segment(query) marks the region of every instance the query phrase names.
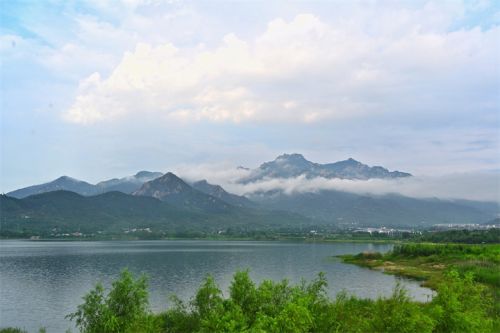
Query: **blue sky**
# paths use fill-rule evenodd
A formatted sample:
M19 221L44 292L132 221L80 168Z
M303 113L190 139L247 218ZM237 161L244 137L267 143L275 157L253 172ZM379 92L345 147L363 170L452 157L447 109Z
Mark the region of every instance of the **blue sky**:
M135 173L143 169L165 171L215 163L255 166L284 152L299 152L316 162L329 162L352 157L369 164L376 164L421 175L442 175L456 173L495 172L497 181L500 168L500 111L499 76L500 4L494 1L320 1L313 2L254 1L93 1L0 1L1 103L1 191L6 192L20 187L51 180L63 174L92 182Z

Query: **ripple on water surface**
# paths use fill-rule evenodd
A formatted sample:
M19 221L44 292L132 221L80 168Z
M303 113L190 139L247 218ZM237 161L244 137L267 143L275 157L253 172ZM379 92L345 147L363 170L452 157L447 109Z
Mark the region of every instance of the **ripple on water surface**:
M146 272L150 279L150 302L154 311L164 310L169 305L168 296L175 294L184 299L189 299L195 292L205 276L211 273L225 292L235 271L248 268L253 279L260 282L264 279L280 280L285 278L295 283L304 278L308 280L315 278L319 272L325 272L329 283L328 292L332 296L343 290L360 296L373 298L390 295L398 279L393 276L343 263L331 257L336 255L358 253L364 251L388 251L393 246L388 244L350 243L316 243L237 241L170 240L166 241L113 241L91 242L54 242L0 241L0 326L18 326L33 331L44 325L49 332L62 332L73 326L63 317L76 309L83 296L98 280L109 286L110 282L117 277L121 269L127 267L135 273ZM412 281L401 280L414 299L425 301L432 292Z

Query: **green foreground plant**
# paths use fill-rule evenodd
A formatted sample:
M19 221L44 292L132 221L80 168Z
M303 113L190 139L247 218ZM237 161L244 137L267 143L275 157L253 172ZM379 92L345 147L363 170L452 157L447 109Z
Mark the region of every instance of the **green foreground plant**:
M292 285L286 280L275 282L267 280L257 284L250 279L248 271L236 272L229 289L229 295L225 297L213 278L208 275L189 303L173 297L173 307L162 313L153 315L148 306L147 279L143 276L135 279L126 269L107 294L100 283L84 297L84 303L78 307L77 311L69 315L81 332L154 332L177 333L202 332L294 333L305 332L420 332L493 332L495 316L493 299L484 286L474 282L472 273L467 273L463 278L457 271L450 271L437 289L438 293L430 303L413 302L398 283L391 297L374 300L362 299L342 293L331 299L327 296L327 282L323 273L310 283L303 282L298 285Z
M488 294L493 305L487 307L491 309L488 317L493 320L494 331L500 332L500 244L479 245L451 244L412 243L395 245L393 250L385 254L366 252L355 255L347 255L341 256L345 262L382 270L386 273L422 280L424 285L438 291L438 297L442 297L448 293L447 284L450 280L449 275L456 275L470 285L482 288L484 294ZM456 300L449 304L470 306L481 304L481 300L477 300L471 296L467 296L461 303ZM454 294L466 294L466 289ZM452 308L448 308L449 313Z
M147 279L144 274L135 280L132 275L128 270L123 270L119 279L113 282L110 292L106 295L104 288L100 283L84 297L84 303L78 306L77 311L68 315L67 318L76 322L76 326L83 332L93 333L120 332L151 332L155 331L157 322L157 317L152 314L149 308L147 285Z

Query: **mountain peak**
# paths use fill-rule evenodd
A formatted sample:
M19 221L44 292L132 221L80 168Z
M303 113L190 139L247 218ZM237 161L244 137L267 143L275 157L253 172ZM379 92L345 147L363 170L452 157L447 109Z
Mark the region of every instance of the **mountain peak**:
M351 157L348 158L348 159L334 163L332 164L338 164L353 165L364 165L364 164L356 160Z
M150 178L147 180L151 180L158 177L162 175L162 173L158 172L154 172L143 170L141 170L134 175L135 178Z
M274 161L270 162L263 163L260 168L268 168L270 167L275 168L279 168L294 169L295 173L308 168L312 167L314 163L311 162L305 159L303 155L295 153L290 154L283 154L278 156Z
M225 211L230 207L227 203L213 196L204 193L194 188L189 185L176 175L171 172L167 172L163 176L147 182L142 185L141 188L131 194L138 196L150 196L174 205L199 209L206 211ZM207 183L207 186L214 186Z
M136 191L132 194L139 195L149 195L161 199L161 197L166 196L172 193L177 193L192 189L188 184L187 184L180 178L171 172L167 172L162 176L150 181L145 183Z
M176 180L184 182L183 181L183 180L173 173L171 172L167 172L162 176L157 179L168 180Z
M293 153L291 154L285 154L287 153L280 155L274 160L277 161L294 161L292 162L301 161L307 161L302 154Z
M92 195L96 194L95 186L84 181L79 180L68 176L62 176L50 182L38 185L35 185L16 190L8 193L8 195L14 197L19 198L23 198L29 196L46 192L59 191L59 190L75 192L81 195Z
M64 175L54 180L54 182L66 181L77 182L81 182L81 181L72 177L71 177Z

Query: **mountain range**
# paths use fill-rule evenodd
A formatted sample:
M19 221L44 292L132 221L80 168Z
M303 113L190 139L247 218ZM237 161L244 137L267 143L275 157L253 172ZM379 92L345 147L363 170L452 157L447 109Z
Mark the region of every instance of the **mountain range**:
M307 160L300 154L284 154L279 156L274 160L261 164L257 169L237 168L249 170L249 175L238 180L239 183L247 184L265 179L280 178L292 178L304 175L308 178L321 177L329 179L333 178L363 180L374 179L387 179L407 177L412 177L410 173L389 170L380 166L369 166L350 158L339 162L324 164L315 163ZM89 183L66 176L61 177L53 181L20 189L7 193L7 195L17 198L23 198L31 195L58 190L68 190L86 196L99 194L112 191L117 191L130 194L140 189L143 184L163 176L161 172L140 171L134 175L121 178L115 178L100 182L94 185ZM208 184L204 179L191 184L194 188L230 203L237 205L247 205L251 203L247 200L233 196L217 185Z
M131 193L137 190L146 182L162 176L163 174L159 172L141 171L132 176L120 178L115 178L100 182L94 185L71 177L65 176L60 177L53 181L45 183L39 185L35 185L23 188L7 193L7 195L16 198L24 198L33 195L53 191L62 190L74 192L84 196L90 196L113 191L117 191L125 193Z
M107 180L94 185L65 176L48 183L32 186L14 191L0 197L0 220L2 231L18 232L38 232L52 230L80 230L93 231L104 230L115 232L134 227L154 228L158 230L211 230L237 227L246 230L284 227L301 227L310 225L345 226L427 226L443 223L481 223L497 218L500 211L499 203L477 202L462 200L416 199L394 194L386 195L365 195L329 190L289 194L277 189L250 193L244 196L229 193L222 187L204 180L189 182L170 172L165 173L142 171L132 176ZM412 177L410 173L389 170L378 166L371 167L353 159L327 164L320 164L308 161L300 154L285 154L254 169L246 170L247 175L238 181L243 184L278 178L308 177L355 179L361 181L376 178L388 179L406 177Z
M131 195L115 191L92 196L83 196L73 192L59 190L31 196L21 199L0 195L0 221L2 234L44 235L79 232L87 234L94 233L103 233L119 234L127 230L140 229L148 229L156 233L178 233L193 232L214 233L228 228L240 230L249 230L274 228L278 226L299 226L313 222L297 214L285 212L239 208L227 205L224 210L215 212L211 209L180 207L152 197Z
M261 180L267 178L294 178L300 176L305 176L308 178L320 177L330 179L334 178L345 179L367 180L376 178L381 179L408 177L413 176L409 173L389 170L380 166L375 166L371 167L351 158L339 162L324 164L315 163L305 159L303 155L299 154L284 154L279 156L273 161L263 163L258 168L251 170L250 175L240 180L241 183L249 183Z
M485 202L478 206L478 202L462 200L459 202L447 200L440 200L435 198L421 199L407 197L395 194L379 195L363 195L333 190L326 190L315 192L296 193L291 195L276 190L264 192L254 193L249 198L261 206L274 209L297 213L324 224L350 226L356 225L363 226L399 226L428 227L434 224L464 224L490 220L500 212L500 208L497 203Z

